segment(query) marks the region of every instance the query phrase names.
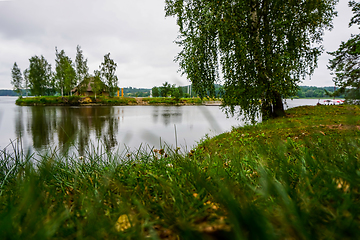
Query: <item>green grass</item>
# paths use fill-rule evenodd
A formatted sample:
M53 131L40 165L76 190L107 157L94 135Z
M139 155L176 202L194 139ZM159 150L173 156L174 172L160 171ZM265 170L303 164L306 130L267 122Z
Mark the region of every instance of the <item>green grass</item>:
M181 101L185 103L189 103L188 104L190 103L197 104L202 104L202 99L201 99L197 97L198 98L181 98Z
M47 96L49 97L35 97L19 98L16 100L16 104L19 105L23 106L30 105L41 105L50 104L48 105L58 104L63 102L61 98L62 97L51 96Z
M41 97L35 97L19 98L16 100L16 104L22 106L46 105L54 106L57 105L66 105L73 106L87 104L94 104L115 105L125 105L136 104L136 99L132 98L112 97L112 98L104 96L98 96L95 100L95 97L73 96L57 97L59 96L43 96Z
M147 102L150 104L167 104L165 105L188 104L201 105L203 101L199 98L179 98L181 99L162 97L154 97L150 98L142 98L142 101Z
M173 105L180 102L174 98L157 97L152 97L154 98L142 98L142 101L147 102L150 104L169 104Z
M113 105L125 105L136 104L136 99L134 98L116 97L111 97L113 98L108 97L100 96L96 98L96 101L94 97L92 97L93 102L100 103L100 104Z
M200 98L180 98L180 99L165 97L151 97L147 98L142 98L142 101L146 102L149 104L162 104L169 105L186 104L202 104L202 102Z
M319 106L315 107L301 107L288 110L286 117L251 126L236 129L211 139L205 139L192 151L186 153L170 149L147 151L139 150L135 152L122 154L103 151L91 147L84 156L59 156L56 151L37 158L22 151L17 143L0 153L0 239L7 239L295 239L359 239L360 193L360 169L359 106Z
M115 105L137 105L137 102L135 98L117 97L97 96L97 99L93 96L89 97L79 96L67 96L63 97L53 96L44 96L40 97L35 97L19 98L16 100L16 104L22 106L48 105L52 106L59 105L75 105L92 104ZM158 98L142 98L142 101L146 102L151 105L152 104L156 105L159 104L173 105L182 104L202 104L202 100L199 98L183 98L179 99L171 98L164 98L160 97Z

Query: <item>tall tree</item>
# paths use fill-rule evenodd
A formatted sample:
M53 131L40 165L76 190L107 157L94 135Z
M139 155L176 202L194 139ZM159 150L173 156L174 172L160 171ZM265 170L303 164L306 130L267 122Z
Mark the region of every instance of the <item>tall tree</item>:
M57 82L57 80L54 72L51 72L51 73L48 84L48 95L56 95L54 94L58 93Z
M87 59L84 59L81 48L78 44L76 50L78 51L77 52L75 60L76 78L76 79L79 84L79 92L82 93L85 91L89 83L90 78L89 77L89 69L87 65Z
M171 95L172 88L171 84L170 84L167 82L163 83L163 86L158 87L160 88L160 93L161 97L166 97L170 95Z
M22 74L19 67L18 66L16 62L15 62L12 69L12 79L11 83L13 86L14 91L20 96L22 95L22 85L23 79Z
M158 87L154 86L152 89L152 97L159 97L160 96L160 92Z
M181 86L180 86L177 88L179 93L179 98L182 98L183 96L183 90Z
M110 58L110 53L109 53L104 56L104 62L101 63L100 68L101 74L104 78L105 79L105 83L107 86L109 92L109 96L111 97L115 96L116 92L118 89L117 85L118 83L118 79L116 75L115 74L117 65L114 61L114 60Z
M91 79L90 81L90 85L92 89L93 93L94 91L95 98L96 100L96 96L102 92L104 88L104 84L101 79L101 75L100 71L96 70L94 72L94 76L91 82Z
M29 69L25 69L23 72L24 78L24 88L26 92L26 97L28 97L29 80Z
M76 73L71 59L65 54L64 50L59 51L58 53L57 47L55 47L56 53L55 79L57 80L57 86L60 91L62 96L66 93L71 94L71 90L76 86Z
M51 66L44 57L45 56L40 55L42 57L34 56L29 59L30 62L28 78L29 80L29 86L32 94L35 95L46 95L51 87L50 81L52 73L51 68Z
M165 0L166 4L165 8L166 16L176 16L180 32L178 44L183 47L177 58L183 73L190 79L196 92L202 97L209 93L214 96L215 89L214 84L223 81L225 93L223 97L223 104L227 106L226 112L233 114L242 114L253 121L260 111L264 119L285 114L282 99L295 94L299 82L314 71L319 54L323 51L321 44L323 31L332 27L332 19L336 15L335 6L338 0L299 0L295 1L271 0L173 0ZM234 108L237 104L241 108Z
M335 94L340 93L345 93L347 99L360 99L360 34L352 35L350 39L346 42L342 42L338 50L328 53L335 58L329 60L328 69L332 70L332 74L335 74L333 80L339 88ZM360 27L360 3L353 1L349 1L349 7L351 7L354 15L350 21L349 26L350 27L356 24Z

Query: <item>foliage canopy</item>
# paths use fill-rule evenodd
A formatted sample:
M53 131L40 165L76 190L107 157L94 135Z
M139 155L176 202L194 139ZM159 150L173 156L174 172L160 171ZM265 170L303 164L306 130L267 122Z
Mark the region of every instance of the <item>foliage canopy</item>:
M102 81L101 78L101 74L99 70L94 70L94 76L91 82L91 79L89 79L90 83L90 85L95 96L95 100L96 98L96 96L102 92L100 91L103 91L105 87L105 85Z
M180 32L177 43L183 48L176 59L179 63L183 74L186 74L201 97L209 94L214 96L214 83L224 81L224 103L227 112L233 114L244 114L246 118L254 120L260 109L263 118L275 117L284 114L282 99L293 95L297 90L298 83L308 75L312 74L317 64L317 60L323 49L321 45L324 30L332 28L332 18L336 15L335 6L338 0L300 0L296 1L268 0L247 0L243 1L235 0L187 0L166 0L166 16L176 16ZM240 106L239 110L235 109L236 104Z
M76 72L73 66L72 60L65 53L62 49L59 53L56 47L56 64L55 71L56 69L55 77L57 80L57 86L60 91L62 96L66 93L70 93L72 89L76 86Z
M13 86L14 91L20 96L22 92L22 83L23 79L21 71L16 62L15 62L12 69L12 79L11 83Z
M154 86L152 89L152 96L155 97L159 97L160 96L160 92L158 87Z
M79 87L79 91L81 94L85 92L87 87L89 83L89 69L87 65L87 59L84 59L81 48L78 44L76 49L77 51L75 60L76 80L79 84L78 89Z
M40 96L49 95L52 90L53 86L51 86L51 79L52 75L51 66L44 57L44 56L41 55L40 57L36 56L34 56L29 59L30 63L28 74L29 86L32 94L36 96Z
M100 68L101 76L105 78L105 82L107 86L109 92L109 96L111 97L115 96L116 92L118 89L117 85L118 81L118 79L116 75L115 75L117 64L118 63L115 63L113 59L110 58L110 53L104 55L104 61L101 63Z
M360 34L352 35L350 39L346 42L342 42L338 50L328 53L335 58L329 60L328 68L335 74L333 80L338 87L340 93L345 93L348 99L360 99ZM349 5L352 9L354 15L350 21L349 26L350 27L356 24L360 27L360 2L350 1Z

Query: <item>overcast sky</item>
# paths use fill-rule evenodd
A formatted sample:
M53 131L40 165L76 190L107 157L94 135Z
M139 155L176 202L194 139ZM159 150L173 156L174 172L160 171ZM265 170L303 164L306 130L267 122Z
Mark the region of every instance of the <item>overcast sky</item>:
M149 88L162 85L165 81L178 85L185 85L189 82L177 72L179 64L172 61L180 49L174 42L177 36L178 29L174 18L165 18L164 7L165 0L37 0L12 0L6 1L0 0L0 89L11 89L11 67L16 62L22 71L29 66L29 58L35 55L43 55L54 68L55 64L55 45L59 50L64 49L66 54L74 61L76 53L76 46L80 45L84 55L88 59L88 63L91 73L99 67L104 55L110 52L110 57L118 64L117 71L119 82L119 87L139 87ZM335 51L341 42L350 38L351 33L359 33L358 27L348 28L348 24L352 14L351 10L347 5L347 0L340 0L338 7L339 16L334 20L334 28L332 32L326 32L324 39L325 51ZM318 68L310 81L306 81L301 85L322 86L333 86L330 73L326 67L329 57L325 52L320 59Z

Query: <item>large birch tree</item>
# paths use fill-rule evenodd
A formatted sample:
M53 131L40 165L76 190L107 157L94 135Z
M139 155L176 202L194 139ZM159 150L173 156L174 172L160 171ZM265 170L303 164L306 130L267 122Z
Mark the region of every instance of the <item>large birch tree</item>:
M213 95L215 91L214 84L218 82L224 84L223 104L227 113L242 115L253 122L260 112L263 119L284 115L283 99L295 95L299 81L312 74L317 65L318 56L324 51L321 45L324 30L332 29L332 19L336 15L335 6L338 0L292 0L288 1L278 0L166 0L165 10L167 16L176 16L179 29L179 36L177 42L182 48L176 59L179 63L181 71L190 79L195 90L200 96ZM237 104L241 108L236 108Z

